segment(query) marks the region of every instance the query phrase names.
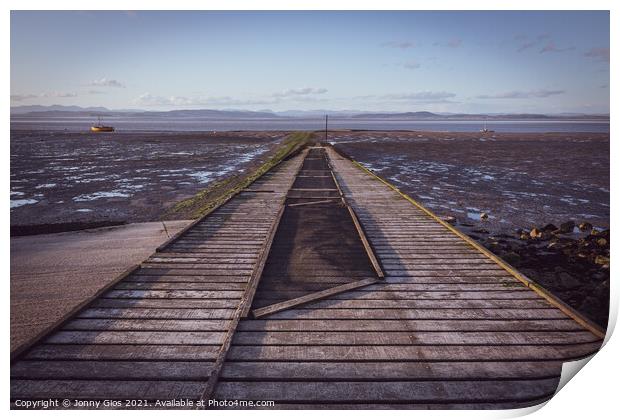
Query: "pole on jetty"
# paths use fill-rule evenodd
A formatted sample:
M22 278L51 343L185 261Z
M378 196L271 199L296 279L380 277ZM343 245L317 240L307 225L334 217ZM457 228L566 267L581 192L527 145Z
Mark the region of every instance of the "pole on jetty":
M328 122L328 116L326 113L325 118L325 141L327 141Z

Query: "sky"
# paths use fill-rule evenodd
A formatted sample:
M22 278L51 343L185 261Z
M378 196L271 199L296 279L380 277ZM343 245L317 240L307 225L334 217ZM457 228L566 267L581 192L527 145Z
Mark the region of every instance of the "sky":
M491 11L293 12L139 11L135 12L55 11L11 11L11 105L54 105L102 106L112 109L168 110L179 109L312 110L318 109L398 112L415 111L485 113L609 113L610 42L608 11Z

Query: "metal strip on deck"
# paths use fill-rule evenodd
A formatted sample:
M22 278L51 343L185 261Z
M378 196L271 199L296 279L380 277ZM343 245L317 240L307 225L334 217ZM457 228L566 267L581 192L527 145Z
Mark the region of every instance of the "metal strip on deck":
M11 399L151 399L200 399L214 382L232 334L251 294L261 268L286 197L304 158L303 153L282 163L253 183L250 190L262 193L240 193L165 245L133 271L72 316L56 330L22 353L11 367Z
M331 164L348 203L353 207L385 273L385 281L272 314L258 320L242 320L239 324L213 396L218 399L272 400L280 408L512 408L537 404L553 396L559 381L562 362L583 358L597 351L602 343L601 336L569 316L553 300L531 289L497 260L486 254L377 178L336 153L333 149L328 149Z

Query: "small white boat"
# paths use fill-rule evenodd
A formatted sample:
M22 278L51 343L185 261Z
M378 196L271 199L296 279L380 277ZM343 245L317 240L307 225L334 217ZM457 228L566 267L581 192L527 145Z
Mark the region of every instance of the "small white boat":
M480 131L482 133L493 133L496 131L492 130L489 130L487 127L487 121L485 117L484 126Z

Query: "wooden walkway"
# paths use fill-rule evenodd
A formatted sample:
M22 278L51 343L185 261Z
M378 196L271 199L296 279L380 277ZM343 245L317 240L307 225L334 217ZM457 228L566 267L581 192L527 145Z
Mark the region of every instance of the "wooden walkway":
M72 399L200 399L214 383L218 370L238 320L249 308L251 283L257 281L283 207L283 203L303 160L303 154L284 162L254 183L249 188L185 231L131 273L70 319L60 328L20 355L11 368L11 399L67 398Z
M601 339L527 287L504 269L379 180L328 148L334 171L349 203L355 208L386 274L384 282L270 315L261 320L241 320L214 394L215 399L274 400L279 408L509 408L538 404L553 395L559 380L562 362L585 357L600 349Z
M177 398L275 401L277 408L512 408L537 404L552 396L558 383L562 362L582 358L596 352L602 343L601 334L530 288L500 264L374 176L327 148L331 166L348 204L353 207L386 277L377 283L254 319L247 316L265 260L283 211L283 204L306 155L298 156L286 162L188 230L48 336L20 356L11 368L11 398L154 399ZM264 291L259 299L269 303Z

